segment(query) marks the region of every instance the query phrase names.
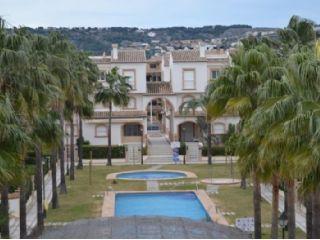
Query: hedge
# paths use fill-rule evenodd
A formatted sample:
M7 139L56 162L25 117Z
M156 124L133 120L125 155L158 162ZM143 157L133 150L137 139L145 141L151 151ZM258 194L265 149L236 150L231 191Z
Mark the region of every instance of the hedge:
M95 159L103 159L107 158L108 148L108 146L97 146L87 145L83 145L83 158L85 159L89 159L90 157L90 151L92 151L92 158ZM111 154L112 158L125 158L125 146L121 145L119 146L112 146L112 149Z
M224 156L225 154L225 147L223 146L212 146L211 150L212 156ZM202 149L202 156L207 156L207 146L204 146Z
M212 154L212 156L224 156L225 154L225 147L223 146L212 146L211 150ZM181 142L180 144L179 153L181 155L185 155L186 153L186 146L185 142ZM207 146L204 146L202 149L202 156L207 156Z

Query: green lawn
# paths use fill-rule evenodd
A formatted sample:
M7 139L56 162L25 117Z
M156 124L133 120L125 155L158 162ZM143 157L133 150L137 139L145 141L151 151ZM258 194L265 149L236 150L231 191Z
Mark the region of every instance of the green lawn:
M110 185L113 190L146 190L146 183L143 181L135 181L117 180L115 184L110 181L106 181L106 175L113 172L125 171L143 169L152 167L151 166L122 166L104 167L106 166L93 167L92 181L92 185L89 185L89 174L88 167L76 171L76 180L71 182L67 179L68 195L59 195L60 208L55 210L50 209L48 213L46 221L51 222L72 221L78 219L85 218L100 217L103 198L93 198L92 195L103 194ZM234 212L235 216L225 216L230 224L234 224L236 218L253 216L252 203L252 188L248 187L245 191L238 186L220 186L218 194L210 196L221 212ZM160 169L175 170L182 170L194 172L198 176L198 180L206 178L231 178L230 165L216 164L210 166L203 164L191 164L189 165L165 165ZM160 186L160 190L192 190L197 188L193 182L197 179L185 179L183 180L169 180L166 182L180 182L184 180L185 184L181 186ZM271 205L262 200L262 220L263 224L271 224ZM270 228L263 228L263 238L270 238ZM297 237L301 238L305 238L305 234L301 230L297 229ZM239 174L234 164L234 177L239 179ZM199 184L198 186L201 190L206 188L206 184ZM162 183L167 181L159 181Z
M236 218L247 217L253 217L253 198L252 187L248 187L245 191L238 186L220 186L218 194L210 195L210 197L217 206L221 212L234 212L236 215L226 215L225 217L230 224L234 224ZM204 178L230 178L231 176L230 165L220 164L222 165L214 165L210 166L206 165L168 165L163 167L162 169L173 169L189 171L193 172L197 175L200 180ZM262 224L271 224L271 205L263 199L262 202ZM191 183L189 185L188 182L195 180L185 180L186 184L182 186L161 186L161 190L187 190L196 189L196 185ZM263 228L263 238L270 238L270 228ZM298 229L297 230L297 238L304 238L306 237L305 233ZM239 174L235 166L234 174L235 178L239 178ZM207 185L203 184L199 184L198 187L200 189L205 189ZM282 235L279 228L279 239Z
M64 195L59 195L59 200L60 208L56 209L51 209L48 211L46 221L49 222L58 222L71 221L84 218L100 217L103 198L99 197L92 197L92 195L104 194L107 189L111 185L113 190L146 190L146 184L142 181L131 181L117 180L116 184L106 180L106 175L113 172L125 171L149 168L151 166L114 166L110 167L102 166L93 166L92 175L92 185L89 184L89 168L85 166L83 170L76 170L76 181L69 181L68 175L66 177L68 194Z

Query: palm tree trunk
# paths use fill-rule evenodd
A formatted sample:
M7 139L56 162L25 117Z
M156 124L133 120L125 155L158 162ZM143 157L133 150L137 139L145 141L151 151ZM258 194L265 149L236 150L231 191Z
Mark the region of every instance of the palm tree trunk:
M260 239L261 237L261 192L260 181L258 177L256 172L254 172L253 177L253 182L254 186L253 193L254 214L254 238L256 239Z
M318 186L318 189L313 193L312 200L312 207L313 211L312 218L312 238L317 239L319 239L320 237L320 190Z
M64 110L60 111L59 122L60 120L60 125L62 132L62 136L60 142L59 150L60 164L60 194L66 194L67 192L65 177L65 154L64 147L65 149L64 142L64 120L63 111Z
M56 171L57 171L56 169L57 153L57 149L55 148L52 149L51 158L51 167L52 185L52 208L55 209L59 207L58 200L57 188Z
M78 164L77 169L83 169L83 133L82 118L80 114L79 117L79 132L78 149L78 156L79 160Z
M74 122L73 115L71 115L70 126L70 179L71 181L75 179L75 166L74 149Z
M41 233L44 227L44 220L43 201L43 170L42 161L41 150L39 145L38 144L35 148L36 162L36 168L35 181L35 185L37 196L37 232L40 233Z
M312 194L308 194L305 199L306 215L306 236L308 239L312 239L312 219L313 215L312 202Z
M240 188L245 189L247 188L246 177L245 176L241 176Z
M271 234L271 238L273 239L277 239L278 237L278 223L279 199L279 176L276 172L274 175L273 173L272 184L272 219Z
M30 182L26 179L24 178L20 186L20 193L19 202L20 214L19 218L20 226L20 238L23 239L27 237L27 232L26 217L26 201L27 203L26 194L27 184L25 184ZM24 172L25 170L25 163L26 162L22 161L22 166ZM25 175L24 176L25 178Z
M112 155L111 156L112 151L111 142L111 128L112 112L112 102L110 102L109 105L109 116L108 133L108 158L107 165L110 166L112 165L111 159Z
M294 180L292 179L288 180L287 180L286 184L287 194L287 208L288 226L288 238L292 238L291 239L295 238L295 232L296 228L295 223L295 187Z
M211 135L211 122L209 121L207 125L207 142L208 150L207 148L208 152L207 150L208 164L211 165L212 163L212 157L211 150L212 146Z
M1 195L0 214L0 228L1 238L9 238L10 233L9 228L9 202L8 197L9 193L9 189L7 185L1 187Z

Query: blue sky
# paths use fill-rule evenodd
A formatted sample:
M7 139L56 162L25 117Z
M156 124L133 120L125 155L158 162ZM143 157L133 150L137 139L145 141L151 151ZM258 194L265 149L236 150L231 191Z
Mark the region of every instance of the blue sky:
M44 26L44 27L51 26L57 27L62 26L68 27L85 26L108 27L112 26L147 27L186 26L220 25L241 24L248 24L257 27L282 27L286 26L290 17L294 14L311 19L320 24L320 0L0 0L0 16L4 17L11 25L16 26L22 25L31 27Z

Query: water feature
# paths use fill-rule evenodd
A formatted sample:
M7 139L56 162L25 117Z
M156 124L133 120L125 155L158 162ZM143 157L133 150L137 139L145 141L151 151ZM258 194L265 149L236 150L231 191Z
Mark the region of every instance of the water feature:
M179 172L163 171L135 171L137 172L132 172L122 173L118 174L117 177L119 179L124 179L143 180L161 180L170 179L185 178L187 174Z
M159 192L155 193L120 193L116 194L115 211L115 216L158 216L177 217L181 217L188 218L194 220L204 220L208 221L209 219L208 215L198 198L194 192Z

